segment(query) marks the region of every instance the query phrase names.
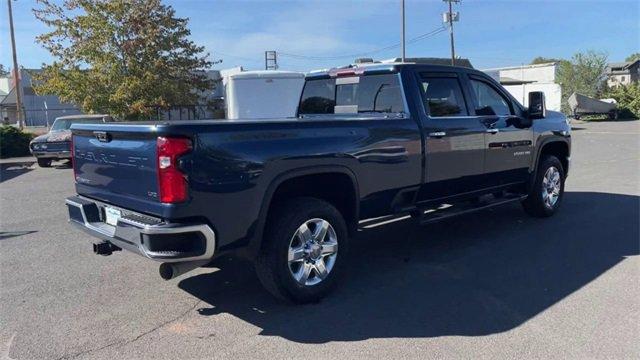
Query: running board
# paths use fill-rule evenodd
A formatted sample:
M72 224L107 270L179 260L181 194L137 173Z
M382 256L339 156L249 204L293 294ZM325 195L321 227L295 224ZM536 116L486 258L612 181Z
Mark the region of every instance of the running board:
M526 195L506 195L497 199L493 197L489 200L465 203L460 203L453 205L444 204L437 208L427 209L423 209L419 211L420 216L419 221L420 225L424 225L453 217L486 209L493 207L524 200Z

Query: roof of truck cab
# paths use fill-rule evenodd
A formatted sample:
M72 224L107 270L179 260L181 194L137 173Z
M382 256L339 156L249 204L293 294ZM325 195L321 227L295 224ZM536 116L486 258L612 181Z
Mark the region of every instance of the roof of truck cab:
M257 71L249 71L237 73L230 76L233 80L242 79L255 79L272 78L270 79L279 78L304 78L304 73L291 71L267 70L261 70Z
M328 77L335 73L346 72L351 70L355 72L354 76L367 75L367 73L374 73L387 72L392 73L401 71L404 68L413 68L421 70L419 71L456 72L461 71L469 73L475 73L481 75L485 74L482 72L472 68L461 66L441 65L407 62L390 62L388 63L370 63L351 65L343 67L328 69L318 70L307 73L307 78Z

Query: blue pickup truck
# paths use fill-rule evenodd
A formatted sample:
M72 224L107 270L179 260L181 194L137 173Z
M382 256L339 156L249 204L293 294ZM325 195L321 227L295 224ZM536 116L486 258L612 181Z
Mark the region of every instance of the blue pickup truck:
M251 259L265 288L280 298L299 303L315 301L327 294L349 268L348 243L362 224L408 213L422 224L510 202L521 202L527 213L539 217L553 216L561 203L570 161L570 128L563 114L545 110L543 93L529 93L529 108L525 108L490 77L476 70L456 67L398 63L354 66L309 74L306 78L296 118L265 120L142 122L73 125L73 164L77 195L66 199L71 223L94 236L94 252L105 256L123 248L160 263L160 275L167 280L206 264L218 255L233 252Z

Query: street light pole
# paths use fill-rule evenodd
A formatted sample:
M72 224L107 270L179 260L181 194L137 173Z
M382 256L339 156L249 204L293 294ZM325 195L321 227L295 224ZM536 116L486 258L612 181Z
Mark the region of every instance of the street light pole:
M20 129L23 129L24 123L22 116L22 103L21 88L19 72L20 71L18 66L13 22L11 0L7 0L10 30L10 33L12 48L14 84L16 92L16 103L18 124Z
M401 36L402 52L401 56L402 62L405 62L406 58L405 45L405 0L401 0Z

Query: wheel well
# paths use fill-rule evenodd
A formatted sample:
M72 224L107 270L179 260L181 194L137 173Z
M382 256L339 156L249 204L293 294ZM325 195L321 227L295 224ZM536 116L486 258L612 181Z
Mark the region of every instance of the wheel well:
M272 197L269 208L268 218L270 213L274 206L287 200L296 197L308 196L324 200L336 207L340 212L344 218L351 235L354 235L357 228L357 200L356 189L352 180L348 175L341 173L323 173L300 176L286 180L278 186Z
M545 156L549 155L553 155L557 157L560 161L566 173L568 166L568 161L569 151L568 146L565 142L559 141L554 141L543 146L539 159L540 162Z

